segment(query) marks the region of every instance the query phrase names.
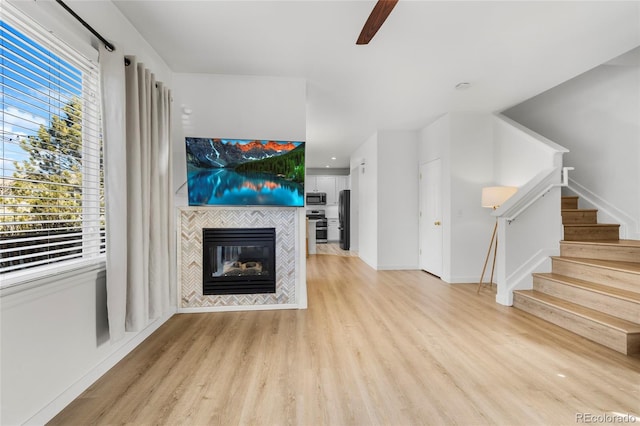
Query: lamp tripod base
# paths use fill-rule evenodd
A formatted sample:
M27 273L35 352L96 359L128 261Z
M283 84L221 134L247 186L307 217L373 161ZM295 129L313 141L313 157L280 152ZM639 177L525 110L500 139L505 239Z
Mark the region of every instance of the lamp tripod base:
M488 283L490 287L492 287L496 260L498 242L497 233L498 222L496 218L496 222L494 226L492 235L483 268L479 283L478 282L477 293L478 295L483 285L483 280L486 270L490 255L493 247L493 259L491 272L490 279Z

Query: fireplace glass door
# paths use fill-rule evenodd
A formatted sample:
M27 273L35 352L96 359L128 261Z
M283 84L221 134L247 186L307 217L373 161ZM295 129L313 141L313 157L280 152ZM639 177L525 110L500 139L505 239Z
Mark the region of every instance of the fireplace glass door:
M250 276L266 276L270 272L266 266L271 255L269 247L259 246L249 246L219 245L210 247L209 254L212 258L208 261L212 264L211 273L213 277Z
M275 228L210 228L203 231L203 294L238 294L271 293L275 292Z

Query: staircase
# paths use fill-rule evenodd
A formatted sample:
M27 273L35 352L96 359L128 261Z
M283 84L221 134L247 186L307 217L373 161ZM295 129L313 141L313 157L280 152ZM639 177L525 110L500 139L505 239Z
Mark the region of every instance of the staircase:
M552 257L552 273L533 273L533 290L514 290L514 306L529 313L624 354L640 355L640 240L619 240L619 225L597 223L597 209L578 209L578 197L562 197L562 218L564 229L564 240L560 242L560 256Z

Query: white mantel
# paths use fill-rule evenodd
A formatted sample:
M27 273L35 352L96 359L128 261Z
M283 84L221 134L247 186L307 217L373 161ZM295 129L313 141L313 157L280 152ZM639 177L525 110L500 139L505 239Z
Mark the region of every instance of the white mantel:
M306 232L305 214L304 209L289 207L226 207L178 207L178 278L177 282L178 312L202 312L240 310L279 309L307 309L305 240ZM276 228L276 292L267 294L227 295L203 295L202 286L202 228Z

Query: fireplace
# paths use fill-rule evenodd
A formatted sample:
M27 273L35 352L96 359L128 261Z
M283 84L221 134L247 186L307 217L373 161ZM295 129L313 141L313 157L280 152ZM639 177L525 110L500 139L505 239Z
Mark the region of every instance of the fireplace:
M203 295L275 293L275 228L203 228Z

